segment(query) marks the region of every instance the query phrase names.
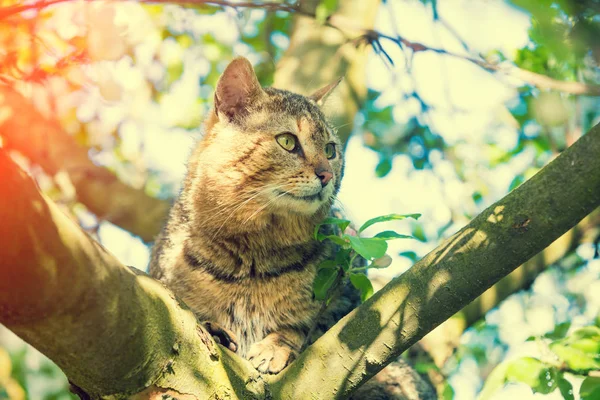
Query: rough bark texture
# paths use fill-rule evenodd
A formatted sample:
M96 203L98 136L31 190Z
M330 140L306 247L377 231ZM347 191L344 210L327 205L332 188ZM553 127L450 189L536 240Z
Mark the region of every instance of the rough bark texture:
M529 286L541 272L564 257L572 251L582 242L593 242L600 234L599 230L600 220L600 210L596 210L572 229L557 239L545 249L510 273L476 299L424 337L418 342L427 352L437 366L441 368L453 353L459 343L462 333L475 322L484 317L486 313L512 294Z
M179 304L165 287L145 275L122 266L98 244L85 235L78 226L39 193L30 178L13 163L4 151L0 150L0 175L3 179L0 203L0 321L57 363L77 386L92 395L116 398L141 392L137 398L176 393L199 399L215 398L274 399L301 398L345 398L420 338L556 239L600 204L600 128L596 127L528 182L486 210L460 231L342 320L306 351L279 376L262 377L243 360L218 346L197 326L193 315Z
M191 312L181 307L171 293L159 282L140 272L122 265L100 245L89 237L51 202L38 192L30 178L12 162L5 151L0 149L0 175L3 183L0 189L0 310L0 322L53 360L66 374L73 383L92 396L134 394L150 387L173 388L181 393L203 394L197 398L211 398L224 393L235 393L241 398L252 398L245 380L251 378L261 381L259 375L242 359L229 357L204 331L198 330L195 318Z
M0 122L0 137L5 148L16 150L36 164L40 165L48 175L54 175L61 171L66 171L76 191L78 200L99 217L120 226L147 241L151 241L159 231L170 206L169 202L150 197L143 190L133 188L123 183L113 174L105 168L95 165L89 158L88 149L80 145L60 127L58 121L44 117L23 95L8 86L0 85L0 105L4 113Z

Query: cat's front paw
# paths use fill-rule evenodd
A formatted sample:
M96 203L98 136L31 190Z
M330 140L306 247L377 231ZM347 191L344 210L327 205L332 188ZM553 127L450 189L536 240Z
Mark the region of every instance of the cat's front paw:
M253 344L248 352L247 357L250 362L259 372L263 373L276 374L283 370L285 367L295 359L298 352L286 344L272 339L271 337L267 336L266 338L259 342Z

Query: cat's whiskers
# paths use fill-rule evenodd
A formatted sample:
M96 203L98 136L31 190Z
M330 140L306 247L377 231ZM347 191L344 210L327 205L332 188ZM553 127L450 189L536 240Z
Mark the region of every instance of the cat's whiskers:
M204 223L212 222L227 213L234 213L236 212L249 202L262 194L267 193L272 190L276 190L279 186L280 187L284 186L280 184L270 184L262 187L249 190L240 193L240 199L232 204L228 203L218 206L204 212L205 213L210 212L211 216L207 219L203 220ZM249 194L251 197L246 198Z
M227 217L213 236L213 240L229 220L234 216L236 211L237 211L242 207L249 201L253 198L250 198L242 203L241 205L234 210L233 209L228 217ZM284 188L284 187L290 183L285 183L278 185L267 185L259 194L266 190L272 191ZM265 208L263 206L260 208L241 224L243 225L251 219L258 212ZM280 195L275 198L276 199L281 196L290 192L286 191ZM272 200L266 203L268 205ZM255 198L258 194L252 197Z
M284 192L272 199L264 205L257 210L241 224L243 225L245 224L256 215L263 210L272 203L273 203L280 198L285 195L290 193L290 191L286 191Z
M336 196L338 195L332 195L331 197L333 200L333 204L331 205L335 205L338 209L339 208L342 213L342 214L347 215L347 213L344 205L341 200Z
M219 218L223 215L229 212L235 212L237 211L246 204L260 195L267 192L272 189L272 185L268 185L270 186L249 190L241 194L242 198L238 201L232 204L228 203L217 206L209 210L202 212L205 214L210 212L212 216L202 221L205 223L211 222ZM246 198L247 195L250 195L250 197Z

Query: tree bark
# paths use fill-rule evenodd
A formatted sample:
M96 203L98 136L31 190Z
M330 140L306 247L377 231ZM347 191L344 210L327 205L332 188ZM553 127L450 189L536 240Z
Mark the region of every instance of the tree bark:
M90 238L37 189L31 179L11 161L6 152L0 148L0 174L3 184L0 190L0 308L0 322L51 359L66 373L72 383L94 398L109 395L130 395L144 391L174 390L180 393L196 394L201 399L228 393L236 393L239 398L254 398L247 379L261 380L259 375L246 361L231 356L214 342L197 324L193 314L177 302L172 293L159 282L140 272L122 265L99 244Z
M452 355L457 346L464 331L470 326L482 318L489 311L512 294L529 286L539 274L574 250L582 242L589 242L595 240L599 236L598 227L600 223L600 210L596 210L573 228L557 239L545 249L510 273L476 299L424 337L418 342L440 369Z
M243 360L215 344L197 325L192 313L176 301L170 291L146 275L124 267L35 189L32 181L0 149L0 174L3 178L0 197L0 321L58 364L76 385L95 398L138 394L138 398L157 398L173 392L194 399L233 397L249 399L324 398L345 398L420 338L556 239L600 204L600 127L597 126L526 183L486 210L465 227L343 319L308 349L282 373L276 376L261 376Z

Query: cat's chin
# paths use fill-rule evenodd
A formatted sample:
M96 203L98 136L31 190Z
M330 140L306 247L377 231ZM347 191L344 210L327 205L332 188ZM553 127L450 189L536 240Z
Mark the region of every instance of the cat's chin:
M309 216L313 215L319 211L327 203L323 200L322 193L309 196L302 196L286 195L281 198L278 205L276 213L281 215L285 215L290 213Z

